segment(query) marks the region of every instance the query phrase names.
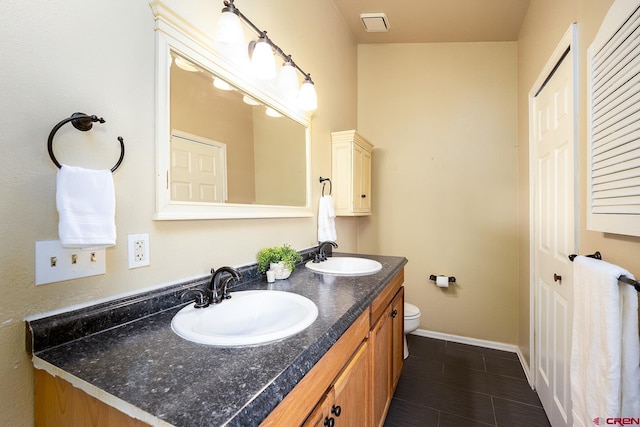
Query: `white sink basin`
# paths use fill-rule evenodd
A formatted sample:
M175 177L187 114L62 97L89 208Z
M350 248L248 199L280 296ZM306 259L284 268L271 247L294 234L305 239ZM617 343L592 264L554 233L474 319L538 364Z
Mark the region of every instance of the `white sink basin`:
M318 314L318 310L315 304L307 298L297 294L287 292L266 290L231 292L232 298L205 308L196 309L192 304L180 310L174 317L171 324L173 331L184 339L198 343L219 346L247 346L267 343L288 337L302 331L314 322Z
M365 258L349 257L330 257L325 261L318 263L314 263L310 261L305 264L306 268L319 273L337 275L344 275L348 276L373 274L381 270L383 266L377 261Z

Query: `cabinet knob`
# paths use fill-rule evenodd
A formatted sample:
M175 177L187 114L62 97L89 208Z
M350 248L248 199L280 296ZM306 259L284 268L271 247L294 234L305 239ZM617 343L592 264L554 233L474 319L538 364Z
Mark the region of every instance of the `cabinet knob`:
M558 274L554 273L554 282L561 282L562 278L562 276L560 275L556 275Z
M329 427L334 427L335 421L333 417L329 418L330 417L325 417L324 424L324 426Z
M398 311L399 310L395 309L391 312L390 316L393 318L394 318L398 315Z
M331 409L331 413L338 417L341 415L341 406L339 406L333 405Z
M366 194L362 194L361 197L362 198L366 198L367 197Z

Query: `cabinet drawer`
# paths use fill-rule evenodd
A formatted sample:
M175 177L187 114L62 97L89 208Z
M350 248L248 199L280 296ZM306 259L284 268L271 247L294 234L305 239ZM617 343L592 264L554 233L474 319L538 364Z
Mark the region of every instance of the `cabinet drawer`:
M404 281L404 268L391 280L389 284L372 303L370 307L370 328L372 328L388 306L402 286Z

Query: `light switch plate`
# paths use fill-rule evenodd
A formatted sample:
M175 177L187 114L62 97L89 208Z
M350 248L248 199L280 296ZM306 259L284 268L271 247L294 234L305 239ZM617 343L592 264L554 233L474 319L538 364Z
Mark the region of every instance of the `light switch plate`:
M85 277L105 274L106 269L105 248L79 249L63 248L59 240L52 241L37 241L35 244L35 285L40 285Z

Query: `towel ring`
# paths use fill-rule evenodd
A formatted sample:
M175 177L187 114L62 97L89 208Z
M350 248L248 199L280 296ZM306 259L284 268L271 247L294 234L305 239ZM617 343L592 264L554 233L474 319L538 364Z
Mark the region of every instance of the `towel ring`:
M105 123L105 121L102 117L98 118L95 114L90 116L83 113L76 112L69 117L59 122L52 130L48 138L48 151L51 159L58 168L61 168L61 164L57 160L53 152L53 139L56 132L65 124L69 122L77 129L81 131L87 131L91 129L93 125L93 122ZM120 144L121 153L117 162L113 168L111 168L111 172L113 172L119 167L123 160L125 152L124 141L122 137L118 136L117 138Z
M324 196L325 184L326 184L325 181L328 181L330 186L329 189L329 195L332 195L332 183L330 178L322 178L320 175L319 182L323 184L322 189L322 196Z

